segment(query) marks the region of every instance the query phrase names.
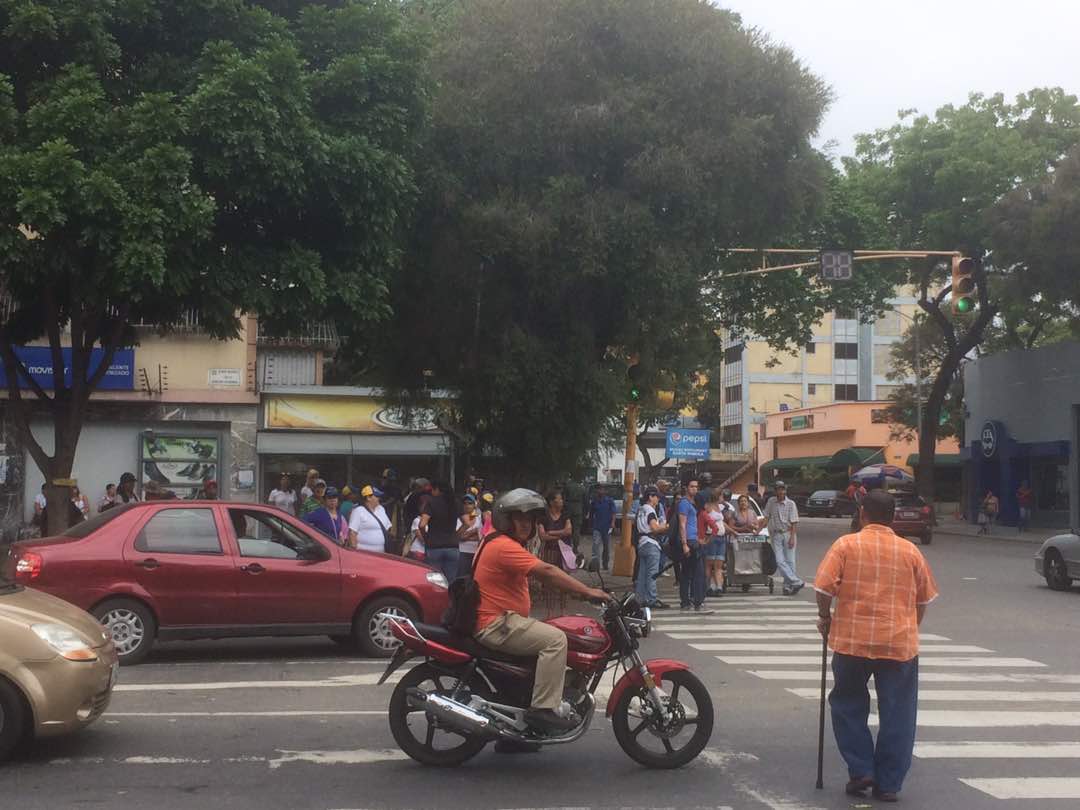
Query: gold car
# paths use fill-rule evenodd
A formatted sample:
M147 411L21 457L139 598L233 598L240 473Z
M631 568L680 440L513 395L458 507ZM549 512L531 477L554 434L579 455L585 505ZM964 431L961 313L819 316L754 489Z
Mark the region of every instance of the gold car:
M108 705L118 669L117 656L112 643L99 623L87 613L65 601L14 583L6 556L0 551L0 762L19 746L35 738L64 734L79 730L98 718Z

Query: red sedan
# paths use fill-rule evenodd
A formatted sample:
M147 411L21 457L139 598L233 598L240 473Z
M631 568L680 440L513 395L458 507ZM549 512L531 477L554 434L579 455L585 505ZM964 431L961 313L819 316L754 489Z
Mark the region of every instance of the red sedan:
M336 641L357 644L368 656L387 657L398 645L379 614L386 613L437 623L449 600L444 576L423 565L402 558L343 548L281 510L256 504L209 501L157 501L117 507L71 528L60 536L15 544L17 581L66 600L94 614L110 631L122 663L136 663L146 657L155 639L165 640L259 636L329 635Z

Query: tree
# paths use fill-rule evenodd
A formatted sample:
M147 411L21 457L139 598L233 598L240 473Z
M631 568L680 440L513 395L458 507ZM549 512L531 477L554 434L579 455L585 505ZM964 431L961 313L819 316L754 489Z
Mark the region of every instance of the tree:
M133 343L135 323L166 331L188 311L197 309L200 327L216 338L236 336L240 311L256 312L269 330L284 330L307 319L336 316L362 322L386 317L388 284L400 257L401 225L416 193L409 157L424 116L423 41L394 2L337 2L324 6L282 1L262 4L232 0L195 4L148 1L97 5L76 0L36 0L0 5L0 281L9 304L0 333L10 403L23 441L49 484L49 532L64 529L63 491L51 482L69 477L87 404L118 347ZM52 355L51 393L28 373L16 347L44 338ZM46 411L53 421L54 453L48 454L28 430L32 403ZM34 394L26 400L18 380Z
M960 364L980 345L1002 307L1000 299L1009 286L1022 280L1038 283L1019 263L1003 264L995 256L994 229L988 212L1018 186L1045 177L1080 140L1080 107L1076 98L1059 89L1039 89L1019 96L1011 105L1001 96L971 95L966 106L943 106L932 118L904 113L898 125L857 138L856 157L845 161L845 170L861 198L873 205L889 229L892 245L908 249L955 249L980 260L975 280L979 305L973 315L952 317L948 306L948 265L937 261L917 263L910 268L909 282L914 285L919 306L940 332L946 350L940 365L932 374L920 431L918 487L923 497L933 497L934 450L942 408ZM1017 307L1013 310L1028 320L1045 316L1047 300L1038 294L1029 300L1030 307Z
M498 451L523 477L551 478L575 466L596 444L604 425L625 406L625 358L636 351L657 371L686 382L715 371L717 353L689 351L726 326L740 323L780 345L793 346L808 335L815 320L850 290L838 291L796 274L731 279L723 276L747 265L724 251L733 246L769 246L813 220L825 195L829 164L810 145L828 98L828 89L786 50L742 25L736 16L697 0L463 0L445 17L432 62L438 88L422 178L424 198L408 266L392 293L401 331L383 335L375 352L384 383L420 391L425 384L459 392L459 417L474 446ZM784 317L765 317L778 306Z
M924 314L918 315L901 340L892 345L892 369L887 376L890 380L902 383L890 398L892 402L887 410L892 427L891 436L895 439L909 440L918 436L920 427L917 417L919 409L920 385L903 381L922 375L924 382L927 370L934 374L947 359L948 347L941 329ZM963 395L962 375L959 368L951 380L943 410L937 424L936 440L954 437L962 440L964 419L962 403Z

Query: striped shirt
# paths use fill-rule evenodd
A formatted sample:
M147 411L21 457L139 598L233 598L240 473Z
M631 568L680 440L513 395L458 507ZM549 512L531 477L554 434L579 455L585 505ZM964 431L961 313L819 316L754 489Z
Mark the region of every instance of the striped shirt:
M834 652L864 658L909 661L919 653L919 637L917 608L930 602L938 596L937 585L927 562L918 548L883 525L869 524L857 533L840 537L828 551L815 576L815 590L838 600L829 635L829 646Z

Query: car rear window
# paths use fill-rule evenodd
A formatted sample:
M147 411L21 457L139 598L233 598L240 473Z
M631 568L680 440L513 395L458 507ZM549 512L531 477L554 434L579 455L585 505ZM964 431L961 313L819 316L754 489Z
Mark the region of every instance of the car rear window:
M123 504L111 508L93 517L72 526L59 536L74 539L81 539L88 536L137 505L134 501L133 503Z
M896 493L895 496L896 507L920 507L924 505L923 499L917 495L909 493Z
M817 491L810 495L810 498L815 499L824 499L835 498L837 495L837 491L827 490L823 490L821 491Z

